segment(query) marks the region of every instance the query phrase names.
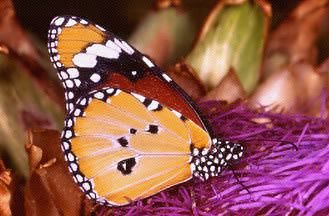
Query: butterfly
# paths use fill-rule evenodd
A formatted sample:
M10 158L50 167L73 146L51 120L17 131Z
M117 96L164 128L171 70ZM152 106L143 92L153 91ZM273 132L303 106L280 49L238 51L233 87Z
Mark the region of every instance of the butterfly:
M141 53L126 42L98 25L87 20L74 16L58 16L52 20L48 34L48 48L52 64L57 70L57 74L62 83L65 90L66 108L67 112L61 138L61 147L70 172L74 180L89 199L108 206L123 206L137 200L149 197L168 188L189 180L194 177L204 181L214 176L218 176L227 165L241 158L244 150L242 145L215 137L208 124L190 97L164 72L147 56Z

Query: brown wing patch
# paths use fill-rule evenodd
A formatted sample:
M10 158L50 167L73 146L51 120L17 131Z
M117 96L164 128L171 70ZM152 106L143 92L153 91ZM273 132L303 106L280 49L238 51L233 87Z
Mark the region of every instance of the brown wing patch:
M148 98L156 100L160 102L165 106L172 109L176 110L194 122L200 127L206 130L206 128L203 122L200 118L198 114L190 104L182 97L180 92L173 88L167 83L161 80L150 72L145 72L145 76L136 83L131 82L128 78L118 73L114 73L112 72L108 79L104 84L100 85L100 87L104 87L109 86L119 88L126 91L131 92L135 92L139 94L143 95ZM147 86L147 88L144 87Z

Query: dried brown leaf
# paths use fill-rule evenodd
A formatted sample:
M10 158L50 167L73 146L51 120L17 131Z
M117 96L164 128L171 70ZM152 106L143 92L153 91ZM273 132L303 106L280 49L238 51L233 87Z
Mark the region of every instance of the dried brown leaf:
M276 112L295 112L298 107L298 89L295 81L296 81L290 70L286 68L275 73L271 76L263 83L257 88L254 94L250 97L249 104L253 107L257 108L260 106L266 106L266 110L270 110Z
M313 66L308 63L298 63L284 68L274 73L264 82L260 85L250 99L248 103L254 107L266 106L266 109L276 112L295 113L302 113L314 115L318 115L321 105L319 98L322 91L326 86L328 78L326 74L321 74L317 72Z
M299 5L286 19L282 24L278 26L276 30L270 34L269 40L265 54L263 69L266 76L285 66L295 64L295 63L305 61L315 66L317 59L316 41L321 33L321 27L328 16L329 10L329 0L302 0Z
M28 69L27 71L31 77L44 91L52 100L61 106L63 105L62 88L53 81L49 80L48 73L49 68L45 67L40 53L31 40L28 35L22 27L17 20L13 4L11 0L2 0L0 3L0 46L4 48L2 53L6 53L13 57Z
M239 99L243 99L246 97L246 93L235 71L231 68L230 70L224 77L216 87L209 92L206 96L201 99L204 100L224 100L228 102L228 103L232 103Z
M9 187L10 184L12 180L10 175L10 171L6 170L2 161L0 161L0 215L7 216L13 215L12 214L10 207L11 193Z
M328 58L320 64L317 70L319 73L325 73L329 74L329 58Z
M63 215L64 212L67 215L89 215L92 209L92 204L85 196L74 182L68 170L66 162L64 160L62 151L60 149L59 140L60 134L56 131L47 130L43 131L37 131L31 132L30 139L30 143L26 146L30 162L36 168L31 170L31 175L26 187L25 199L26 215ZM42 153L41 161L39 156L40 152Z
M172 7L180 7L182 5L182 1L180 0L156 0L155 3L156 10L157 9L164 9Z
M185 90L186 93L195 100L205 95L206 91L205 88L198 77L195 72L190 66L186 64L184 60L182 60L174 65L174 66L170 67L167 72L180 87Z
M23 186L22 188L23 183L18 177L13 174L11 170L7 169L6 168L2 160L0 160L0 214L1 216L22 215L24 210L22 206L23 206L23 199L22 195L23 191Z

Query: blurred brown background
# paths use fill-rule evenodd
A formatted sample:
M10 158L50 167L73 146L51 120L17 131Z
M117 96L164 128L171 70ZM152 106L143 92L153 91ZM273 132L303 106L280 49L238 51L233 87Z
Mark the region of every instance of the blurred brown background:
M102 0L84 1L72 0L68 1L62 0L46 0L42 1L36 0L16 0L14 2L17 14L17 15L24 26L32 32L38 35L42 40L46 41L48 26L51 20L54 16L67 14L68 15L75 15L88 18L89 19L104 26L122 37L126 38L133 31L135 27L143 17L148 12L150 8L154 6L154 1L150 0L119 0ZM184 7L195 14L194 18L200 21L217 1L215 0L182 0ZM287 15L288 12L295 7L299 0L271 0L273 12L273 26L274 26Z

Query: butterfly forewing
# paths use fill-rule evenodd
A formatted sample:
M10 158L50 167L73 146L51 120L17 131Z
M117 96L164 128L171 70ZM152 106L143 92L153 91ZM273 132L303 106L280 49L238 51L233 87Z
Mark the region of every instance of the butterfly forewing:
M207 130L204 119L201 119L193 103L190 99L171 79L168 75L163 72L146 56L140 53L127 43L101 27L81 18L69 16L61 16L53 19L50 26L48 47L53 65L57 68L59 77L62 81L65 89L66 105L68 112L72 111L75 101L84 94L92 90L110 86L132 92L138 93L146 97L160 101L166 106L181 112L185 116L193 121L205 130Z

